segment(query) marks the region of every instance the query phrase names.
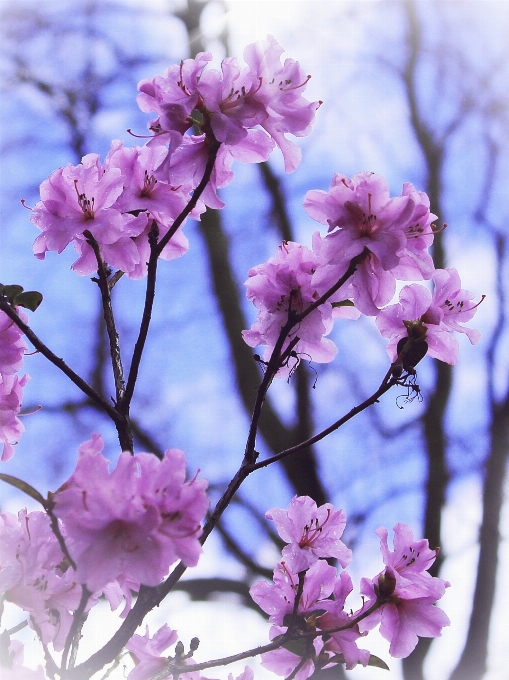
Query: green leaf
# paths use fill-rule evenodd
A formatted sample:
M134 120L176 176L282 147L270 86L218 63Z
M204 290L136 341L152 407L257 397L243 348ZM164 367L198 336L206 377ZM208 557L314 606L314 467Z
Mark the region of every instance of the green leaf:
M371 666L379 668L386 670L390 670L389 666L383 660L378 657L374 655L370 654L370 657L368 662L368 666Z
M42 301L43 297L41 293L37 291L25 291L27 292L22 292L15 296L14 301L14 305L25 307L31 311L35 311L38 307Z
M339 302L333 302L331 303L333 308L344 307L353 307L354 305L353 301L347 299Z
M47 507L47 501L37 490L27 483L13 476L4 473L0 473L0 480L5 482L17 488L27 495L34 499L39 503L46 509Z
M19 285L14 284L10 285L3 286L2 295L8 299L9 303L13 303L15 297L24 291L23 287Z
M43 298L42 294L37 291L24 291L23 287L17 284L7 285L0 284L0 297L6 298L9 304L24 307L32 311L36 310L40 304Z

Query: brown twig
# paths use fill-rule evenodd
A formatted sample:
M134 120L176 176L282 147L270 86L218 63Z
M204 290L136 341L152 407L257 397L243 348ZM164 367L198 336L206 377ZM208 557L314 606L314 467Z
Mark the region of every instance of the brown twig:
M24 323L15 310L11 307L7 301L0 299L0 309L6 313L23 332L27 338L37 350L59 369L85 394L103 410L116 424L121 420L121 416L113 406L93 389L90 385L77 374L60 358L55 355L38 337L26 323Z

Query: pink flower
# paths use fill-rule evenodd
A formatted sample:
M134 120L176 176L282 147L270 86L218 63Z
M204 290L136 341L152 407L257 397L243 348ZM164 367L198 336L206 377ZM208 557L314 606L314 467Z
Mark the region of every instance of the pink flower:
M155 219L158 229L158 240L160 241L186 206L190 199L191 183L185 188L180 181L178 188L156 178L156 170L162 163L166 155L166 150L160 146L150 146L127 148L119 141L114 141L105 162L105 168L119 168L124 178L124 189L112 207L124 213L144 213L146 217L146 225L142 232L132 239L138 251L138 261L127 273L129 278L136 279L146 276L150 250L148 235ZM162 251L160 258L167 260L178 258L187 252L189 246L187 238L179 229ZM199 210L195 208L191 213L191 217L199 218Z
M72 240L80 257L72 266L79 275L88 275L97 270L95 255L85 239L83 232L89 230L100 246L103 259L116 268L129 272L138 262L138 253L131 238L141 233L147 224L146 215L135 216L130 214L124 214L113 206L123 190L123 177L119 168L109 168L106 172L96 154L87 154L78 166L69 165L56 171L40 185L41 199L32 211L31 220L43 233L35 240L33 248L37 258L44 259L47 251L62 252Z
M273 508L266 513L266 517L275 521L276 527L281 538L289 544L283 550L283 557L294 572L305 570L320 558L337 558L343 568L351 562L352 553L340 539L343 533L346 523L346 517L343 510L335 511L333 506L328 503L318 507L310 497L304 496L299 497L295 496L287 509Z
M300 314L319 297L315 288L312 284L312 278L317 265L317 259L309 249L297 243L285 242L279 247L277 255L266 263L253 268L249 272L249 278L246 282L248 299L258 308L258 319L249 330L243 331L243 339L251 348L262 344L267 346L263 356L264 361L269 361L281 331L288 321L290 308L293 313ZM301 355L319 363L330 362L334 357L337 350L333 342L325 337L332 329L332 308L330 303L325 303L310 313L306 318L291 329L283 346L283 350L287 348L291 340L299 339L294 349L295 355ZM298 360L290 358L285 366L280 367L276 377L287 377Z
M204 70L212 55L200 53L195 60L189 59L169 69L165 75L140 82L139 106L146 112L155 111L159 117L148 125L155 135L147 145L160 147L168 143L164 158L156 168L155 177L176 186L183 184L195 190L203 176L212 143L220 143L210 181L201 196L202 204L218 209L224 206L216 190L229 184L233 177L231 167L234 160L246 163L265 161L276 144L283 152L287 172L294 170L300 162L300 149L284 137L286 133L302 136L309 134L319 102L309 103L302 95L309 77L305 76L296 62L287 59L282 67L280 60L282 49L270 35L267 40L250 45L245 50L246 67L240 68L235 58L223 59L220 71L215 69ZM193 128L199 134L183 136Z
M3 443L3 452L1 458L3 462L7 461L14 455L14 451L13 447L25 429L18 416L22 403L22 390L30 378L27 374L21 378L15 375L2 375L0 372L0 447Z
M11 375L19 371L23 363L24 352L28 348L23 338L23 333L4 311L0 311L0 374L4 374ZM17 313L26 324L29 318L18 308L16 308Z
M309 78L296 61L287 58L282 66L279 59L284 50L270 34L267 40L248 45L244 52L244 58L253 75L253 87L247 98L265 108L265 117L259 123L273 139L283 154L286 172L291 172L298 167L301 157L300 148L286 138L284 134L289 133L299 137L310 135L316 112L322 102L309 102L302 96Z
M147 113L154 111L158 115L158 119L150 123L150 129L155 133L154 142L166 144L170 138L177 141L179 137L172 137L167 134L173 131L178 132L182 136L192 125L191 115L193 111L200 104L200 95L198 91L198 84L204 68L212 58L212 54L204 53L199 53L195 59L186 59L178 65L171 66L164 76L157 75L153 78L141 81L138 86L140 93L137 98L140 109Z
M234 146L243 140L247 135L247 128L252 127L262 122L267 116L264 105L256 99L257 83L253 73L246 67L242 69L238 66L236 58L225 58L221 64L221 71L211 69L203 72L198 84L197 88L203 101L203 110L207 113L215 138L228 146Z
M287 172L293 171L300 163L300 149L284 137L287 132L301 137L309 134L319 102L309 103L302 95L309 79L294 60L287 59L282 66L279 59L284 49L270 36L265 40L246 46L244 56L248 67L240 68L235 58L223 59L220 71L214 69L204 70L207 63L212 58L210 54L199 53L195 60L189 59L169 68L165 75L140 82L138 102L144 112L155 111L159 117L148 126L156 134L149 144L170 144L169 157L181 143L183 134L197 123L204 135L212 136L229 150L231 154L242 162L258 162L265 159L275 143L282 150ZM253 136L250 128L258 125L266 131ZM245 145L245 151L239 154L233 150L238 145Z
M352 617L344 611L346 597L352 592L353 588L351 577L346 571L342 571L339 575L334 588L333 594L334 598L322 603L322 607L327 612L319 618L318 622L320 630L326 630L348 625ZM346 664L346 669L350 670L360 663L365 667L368 663L370 655L369 651L358 649L356 642L361 636L358 624L344 630L335 632L330 634L331 638L326 645L326 650L338 654L343 654Z
M162 214L173 220L178 216L189 201L189 192L157 180L154 175L156 170L161 164L165 156L165 149L155 146L133 147L125 147L121 141L114 140L104 163L105 172L116 169L120 172L123 178L123 189L112 206L123 213L138 211L146 211L151 215Z
M352 297L356 307L364 314L377 315L379 308L390 302L395 290L395 278L430 278L434 270L433 263L427 250L433 239L431 223L435 217L429 210L429 200L425 194L416 191L411 184L405 184L401 195L391 199L388 186L384 178L373 173L365 172L356 174L352 179L338 173L333 178L329 192L314 190L307 193L304 202L304 207L309 216L323 224L328 224L330 233L326 238L314 237L313 248L320 260L321 268L317 271L314 282L322 293L331 288L344 274L353 258L365 253L354 274L331 300L339 301Z
M388 531L382 527L378 528L376 533L380 538L380 547L385 565L392 568L396 576L396 584L398 588L404 587L408 589L414 585L420 594L425 593L431 596L437 595L437 600L443 593L443 587L439 579L433 578L427 571L435 561L438 550L431 550L427 539L414 540L412 529L406 524L397 524L394 528L394 551L390 551L388 547Z
M380 624L380 634L390 642L389 654L396 658L405 658L413 651L417 644L419 637L439 637L443 627L451 625L447 615L439 608L435 606L437 596L418 595L397 587L386 603L359 623L360 632L366 632ZM376 599L375 580L362 579L361 586L361 594L367 598L364 609L372 605ZM394 571L388 566L384 574L391 579L395 579ZM443 591L448 583L442 581Z
M266 613L270 614L269 621L282 626L285 622L285 617L293 612L299 581L298 573L292 571L284 562L280 562L274 571L274 583L269 583L262 581L255 583L250 590L251 597ZM303 591L298 606L297 614L303 617L315 610L322 608L322 601L329 597L334 588L336 577L336 570L324 560L318 560L305 572Z
M459 324L469 321L474 315L478 305L471 302L475 295L461 288L461 284L457 270L452 269L437 270L433 276L435 287L433 294L422 286L415 284L404 287L400 294L400 302L381 310L377 316L376 323L383 337L390 339L386 350L394 363L398 355L398 343L404 338L423 339L427 344L430 356L453 365L456 363L459 348L457 340L452 335L453 331L465 333L473 345L480 341L480 333L476 330L465 327Z
M159 671L163 670L167 664L167 658L161 657L161 653L177 641L178 637L177 632L169 628L165 623L154 635L151 639L149 636L149 629L146 625L146 632L144 636L134 635L126 645L126 649L131 653L136 665L135 669L130 672L128 676L129 680L149 680Z
M71 554L77 565L77 579L93 593L120 576L153 587L165 577L171 565L179 558L188 566L195 566L201 553L199 538L201 532L200 524L208 507L208 502L205 492L207 481L195 479L185 482L185 460L183 452L175 449L166 451L162 462L152 454L142 453L134 456L127 452L122 453L113 472L108 471L109 462L100 454L104 444L96 434L93 439L80 447L76 469L72 476L54 495L55 513L62 521L67 534L72 539Z
M381 527L376 532L381 540L381 550L386 569L371 581L363 578L361 584L361 592L367 599L361 611L365 611L377 601L382 603L381 607L358 623L360 631L365 632L380 624L380 633L391 643L389 653L396 658L404 658L412 652L418 641L418 637L436 637L441 635L441 629L451 623L445 613L435 605L450 584L445 580L431 576L426 570L433 564L437 552L430 550L426 538L415 542L412 530L407 525L399 524L394 527L394 551L389 550L387 542L387 531Z
M75 581L73 569L64 569L65 558L51 529L49 517L43 512L27 512L23 509L17 517L9 513L0 514L0 595L7 600L14 603L30 614L30 622L39 632L45 645L51 642L57 651L62 649L72 621L72 611L77 607L80 600L81 589Z

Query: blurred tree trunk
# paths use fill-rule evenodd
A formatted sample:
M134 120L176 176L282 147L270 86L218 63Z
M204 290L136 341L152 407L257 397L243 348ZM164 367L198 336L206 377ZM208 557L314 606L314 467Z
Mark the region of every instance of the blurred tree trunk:
M445 427L445 416L451 393L452 383L452 366L433 359L434 381L433 391L426 398L426 409L422 417L423 436L427 467L425 486L424 535L433 549L441 546L442 513L446 500L446 491L449 480L446 458L447 442ZM437 215L439 225L443 220L442 194L443 178L444 150L443 140L438 140L432 128L428 124L419 103L416 73L422 53L422 27L419 22L415 0L405 0L404 7L407 24L407 59L402 71L402 78L410 115L411 126L424 159L426 174L425 190L430 199L431 211ZM423 664L432 643L432 638L419 638L418 645L412 654L403 660L403 671L405 680L424 680ZM446 268L446 258L442 231L435 235L432 252L436 269ZM440 553L429 571L434 576L438 576L443 559L443 553Z
M496 368L495 358L501 344L507 324L505 309L506 297L502 278L505 261L507 241L506 236L499 233L496 237L498 318L487 353L487 367L490 421L489 432L489 448L484 470L482 519L479 534L479 552L473 601L466 641L460 658L449 680L481 680L487 669L488 645L491 619L495 597L499 561L500 525L504 499L504 488L509 457L509 386L502 397L496 398L495 393Z
M494 601L498 563L499 525L503 501L503 487L509 449L509 394L497 402L492 389L489 401L490 423L490 446L486 461L483 494L483 516L479 539L480 549L473 605L468 633L463 652L456 668L451 675L451 680L480 680L487 669L489 626ZM469 109L468 99L456 102L457 111L442 131L438 131L433 119L426 118L427 112L419 103L417 77L419 62L424 57L423 42L423 26L419 16L419 4L414 0L405 0L404 9L407 26L407 60L401 74L409 109L412 128L424 158L427 175L426 190L430 198L432 212L443 218L442 195L444 161L447 144L452 135L465 119ZM427 472L424 523L424 534L433 549L441 545L441 519L446 500L446 492L450 477L447 465L447 438L445 426L445 416L452 389L452 366L434 360L435 379L433 391L427 400L427 407L422 419L425 448L428 465ZM415 651L403 661L404 680L424 680L424 662L433 640L429 638L420 638ZM495 349L505 324L503 308L505 298L501 277L504 248L499 240L498 245L498 292L500 316L488 356L489 370L488 381L493 383ZM446 267L446 256L442 233L435 236L432 252L436 269ZM444 557L443 552L429 571L434 576L438 576ZM471 92L470 100L475 102L477 92ZM441 59L438 53L434 59Z

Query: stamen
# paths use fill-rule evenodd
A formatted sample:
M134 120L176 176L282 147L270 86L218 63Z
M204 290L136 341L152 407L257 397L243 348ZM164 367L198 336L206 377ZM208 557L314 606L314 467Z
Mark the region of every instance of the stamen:
M93 196L91 200L86 198L86 194L80 194L77 187L78 180L74 180L74 184L76 193L78 198L78 203L86 219L94 219L94 206L95 200Z
M18 417L22 417L32 415L42 409L42 405L39 405L33 410L29 412L22 413L18 413L17 415Z
M424 231L424 228L421 227L419 223L415 225L410 225L406 231L406 235L408 239L414 238L418 238L421 236L434 235L438 234L442 232L447 228L447 224L444 223L442 227L439 227L434 224L430 224L430 231Z
M160 132L156 132L155 135L138 135L132 132L132 129L128 128L127 131L130 135L136 138L141 139L150 139L163 133L162 128ZM155 131L156 127L155 126L151 128L149 128Z
M154 189L158 181L153 175L149 175L147 169L144 172L144 182L143 187L141 191L141 197L149 197Z
M319 537L323 530L323 528L329 519L331 513L330 508L327 511L327 516L321 525L318 522L318 517L313 519L310 526L305 525L302 536L298 544L300 548L307 547L311 546L314 542Z
M282 91L289 91L299 89L306 86L312 75L308 75L303 83L300 84L292 87L282 87L282 81L280 84L280 88L278 88ZM291 82L291 80L287 80L286 79L285 84L289 85Z
M460 309L457 313L469 312L470 311L477 308L484 300L487 297L484 293L481 297L480 301L474 305L468 308L464 309ZM464 303L466 302L462 301L457 305L463 307Z

